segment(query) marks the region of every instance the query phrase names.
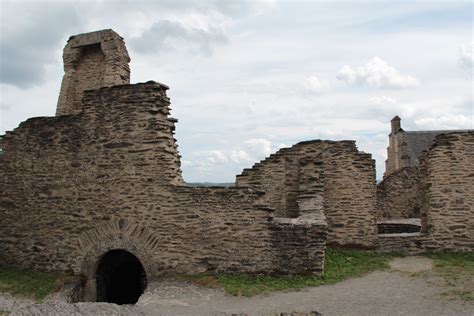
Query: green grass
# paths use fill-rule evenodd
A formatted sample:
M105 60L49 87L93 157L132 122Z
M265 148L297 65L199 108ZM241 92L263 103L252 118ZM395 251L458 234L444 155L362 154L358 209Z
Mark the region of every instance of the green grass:
M41 300L47 295L57 289L60 278L60 274L42 272L27 270L22 270L14 268L10 268L0 267L0 292L6 292L15 296L19 296Z
M326 249L325 270L323 277L319 278L314 276L279 276L259 275L237 274L221 274L214 278L206 275L198 275L186 277L189 280L202 285L209 285L213 286L220 285L228 294L242 296L251 296L274 291L291 289L292 290L300 289L309 286L317 286L327 284L332 284L346 279L360 276L372 271L382 269L388 268L388 262L394 255L382 254L370 251L352 250L338 250Z
M361 276L375 270L381 270L389 268L389 261L395 257L402 257L406 254L393 253L389 254L382 254L371 251L353 250L342 250L326 249L325 270L323 277L305 276L279 276L236 274L223 274L213 278L207 275L193 276L190 280L203 285L220 286L230 295L251 296L281 290L295 290L310 286L316 286L336 283L347 279ZM441 276L446 280L447 290L443 296L466 301L474 301L474 253L446 252L426 253L425 255L433 259L436 274Z
M474 253L458 252L437 252L433 253L428 253L424 255L432 259L433 259L434 267L434 274L443 278L445 282L446 290L442 295L447 298L458 299L465 301L470 301L474 302Z
M474 272L474 252L469 253L467 252L432 252L434 253L429 253L423 254L426 256L434 260L435 266L440 268L447 267L452 267L452 266L464 268Z

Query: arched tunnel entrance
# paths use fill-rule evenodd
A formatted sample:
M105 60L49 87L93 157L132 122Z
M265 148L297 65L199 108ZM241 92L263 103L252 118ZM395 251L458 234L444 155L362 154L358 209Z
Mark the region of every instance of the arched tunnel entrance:
M97 267L96 278L97 302L106 302L120 304L135 304L147 286L147 280L145 271L141 263L136 256L125 250L113 250L108 252L101 258Z

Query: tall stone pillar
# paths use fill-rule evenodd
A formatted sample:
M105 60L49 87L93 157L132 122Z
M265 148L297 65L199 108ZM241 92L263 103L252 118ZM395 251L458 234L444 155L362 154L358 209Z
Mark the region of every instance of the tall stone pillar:
M56 115L66 115L77 114L82 111L82 97L85 90L89 90L130 83L130 70L129 65L130 59L123 38L111 29L75 35L70 37L63 51L64 74L57 106Z

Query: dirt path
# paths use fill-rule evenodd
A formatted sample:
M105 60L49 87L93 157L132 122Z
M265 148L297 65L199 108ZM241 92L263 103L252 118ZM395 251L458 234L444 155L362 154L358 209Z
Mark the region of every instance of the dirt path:
M375 272L364 277L345 281L334 285L308 288L297 292L278 293L250 298L230 297L225 295L218 291L199 288L189 285L175 284L161 285L142 297L138 305L143 312L150 313L158 310L164 315L211 315L227 313L246 313L250 315L273 315L278 312L300 311L304 312L317 311L326 316L333 315L474 315L474 306L457 301L445 300L440 299L439 295L442 289L429 286L425 279L411 277L394 272Z
M432 259L426 257L416 256L411 257L395 258L390 262L390 266L392 270L410 273L417 273L431 270L433 267L433 263Z
M219 290L200 287L192 284L173 281L151 283L145 293L135 306L121 306L103 303L85 303L69 304L51 301L40 304L20 304L14 308L12 315L39 314L113 315L228 315L232 314L265 315L272 315L276 313L296 311L306 312L315 311L321 312L324 316L339 315L474 315L474 304L445 298L441 294L444 289L422 277L411 276L406 272L423 271L431 268L431 261L425 258L409 257L392 263L392 268L400 271L374 272L363 277L347 280L334 285L307 288L301 291L291 292L280 292L249 298L228 296ZM0 310L2 310L2 301L0 297Z

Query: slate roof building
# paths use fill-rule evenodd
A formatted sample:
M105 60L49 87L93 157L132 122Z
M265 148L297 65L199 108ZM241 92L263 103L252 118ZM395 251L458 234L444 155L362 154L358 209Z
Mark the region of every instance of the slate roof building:
M419 160L422 156L424 151L428 150L437 135L454 132L471 131L474 130L440 130L418 131L405 131L401 126L401 119L399 116L395 116L391 121L391 132L389 135L389 146L387 150L386 170L384 176L385 177L403 168L418 166Z

